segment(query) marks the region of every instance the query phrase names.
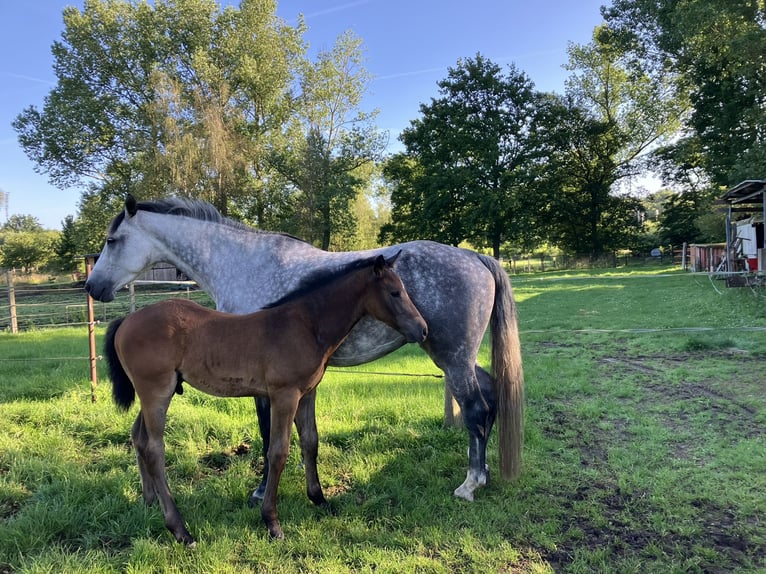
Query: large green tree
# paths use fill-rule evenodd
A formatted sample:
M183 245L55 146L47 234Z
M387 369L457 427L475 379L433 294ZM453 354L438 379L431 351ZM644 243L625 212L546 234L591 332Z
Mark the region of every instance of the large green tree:
M215 0L157 0L153 5L123 0L87 0L82 11L72 7L65 8L62 40L53 44L54 66L58 80L40 110L33 106L21 113L14 124L26 152L56 185L100 181L109 190L120 193L128 189L140 197L160 196L175 192L208 199L225 212L245 180L261 168L265 133L283 123L292 80L303 52L302 27L291 28L275 17L275 0L243 0L238 8L221 9Z
M539 210L546 213L545 223L549 228L548 236L553 243L570 252L595 258L615 249L627 247L633 242L639 226L641 206L637 198L617 193L617 184L621 179L639 174L644 166L643 157L648 150L675 135L684 105L667 86L655 82L641 70L630 68L620 44L614 42L609 28L597 27L590 43L583 45L570 44L568 68L571 72L566 84L566 96L550 95L544 99L531 134L538 170L534 182Z
M657 81L671 82L677 92L690 101L690 112L686 117L687 130L679 143L682 147L674 156L682 165L697 162L714 185L725 186L735 184L741 179L759 177L766 171L766 138L763 127L766 123L766 6L759 0L615 0L603 12L616 40L632 59L632 68L646 70ZM680 152L692 150L700 152L688 155Z
M363 66L362 40L347 32L338 38L332 50L319 52L315 62L305 62L301 75L294 113L285 132L282 145L275 147L272 158L281 175L293 185L296 191L291 208L291 230L324 249L343 243L344 239L355 234L356 224L353 206L363 183L360 168L379 159L385 146L385 139L373 123L378 111L365 112L360 109L363 97L368 89L371 78Z
M425 237L456 245L470 239L474 244L491 247L494 255L499 258L501 243L519 237L524 229L521 206L528 174L527 135L534 111L536 95L531 81L512 65L505 71L499 66L477 53L475 58L460 59L455 67L449 69L447 78L438 83L440 96L420 108L421 117L413 121L400 137L406 151L391 158L383 171L392 184L392 222L383 229L383 237L400 240Z
M45 266L50 262L54 255L55 245L61 235L57 232L43 229L36 217L29 215L12 215L0 229L0 268L17 269L25 272L29 272Z

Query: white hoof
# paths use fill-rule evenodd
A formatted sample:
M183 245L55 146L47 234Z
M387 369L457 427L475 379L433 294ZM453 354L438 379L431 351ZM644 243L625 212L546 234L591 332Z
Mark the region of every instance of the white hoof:
M465 483L455 489L453 494L457 497L462 498L472 503L474 500L473 490L467 487Z

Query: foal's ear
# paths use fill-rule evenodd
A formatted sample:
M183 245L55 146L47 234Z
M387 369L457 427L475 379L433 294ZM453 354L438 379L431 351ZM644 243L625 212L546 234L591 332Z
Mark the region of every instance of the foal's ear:
M375 276L379 279L381 277L383 272L388 265L388 263L383 256L384 255L379 255L375 260L373 271Z
M129 217L133 217L137 212L137 203L134 197L129 193L128 193L126 198L125 207L127 213Z

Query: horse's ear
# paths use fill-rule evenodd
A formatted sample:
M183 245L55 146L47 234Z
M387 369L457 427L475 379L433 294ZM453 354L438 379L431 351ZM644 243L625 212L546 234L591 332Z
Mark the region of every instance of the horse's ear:
M387 265L387 262L383 256L384 255L379 255L375 260L373 272L376 277L381 277L383 272Z
M128 193L126 198L125 207L127 213L129 217L133 217L137 212L137 203L134 197L129 193Z
M393 267L394 264L402 252L401 248L398 252L386 261L386 262L389 266Z

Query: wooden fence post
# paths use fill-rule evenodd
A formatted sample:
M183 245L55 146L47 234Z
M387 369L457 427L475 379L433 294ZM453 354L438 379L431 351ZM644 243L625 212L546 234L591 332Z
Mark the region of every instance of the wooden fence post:
M97 375L97 362L95 335L95 322L93 298L87 293L87 315L89 346L90 374L91 384L91 402L96 403L96 395L95 393L98 382ZM85 256L86 278L89 277L95 258L93 257Z
M8 269L6 272L6 276L8 288L9 305L10 313L10 326L12 334L17 334L18 332L17 314L15 298L15 289L13 283L13 275L12 270Z

